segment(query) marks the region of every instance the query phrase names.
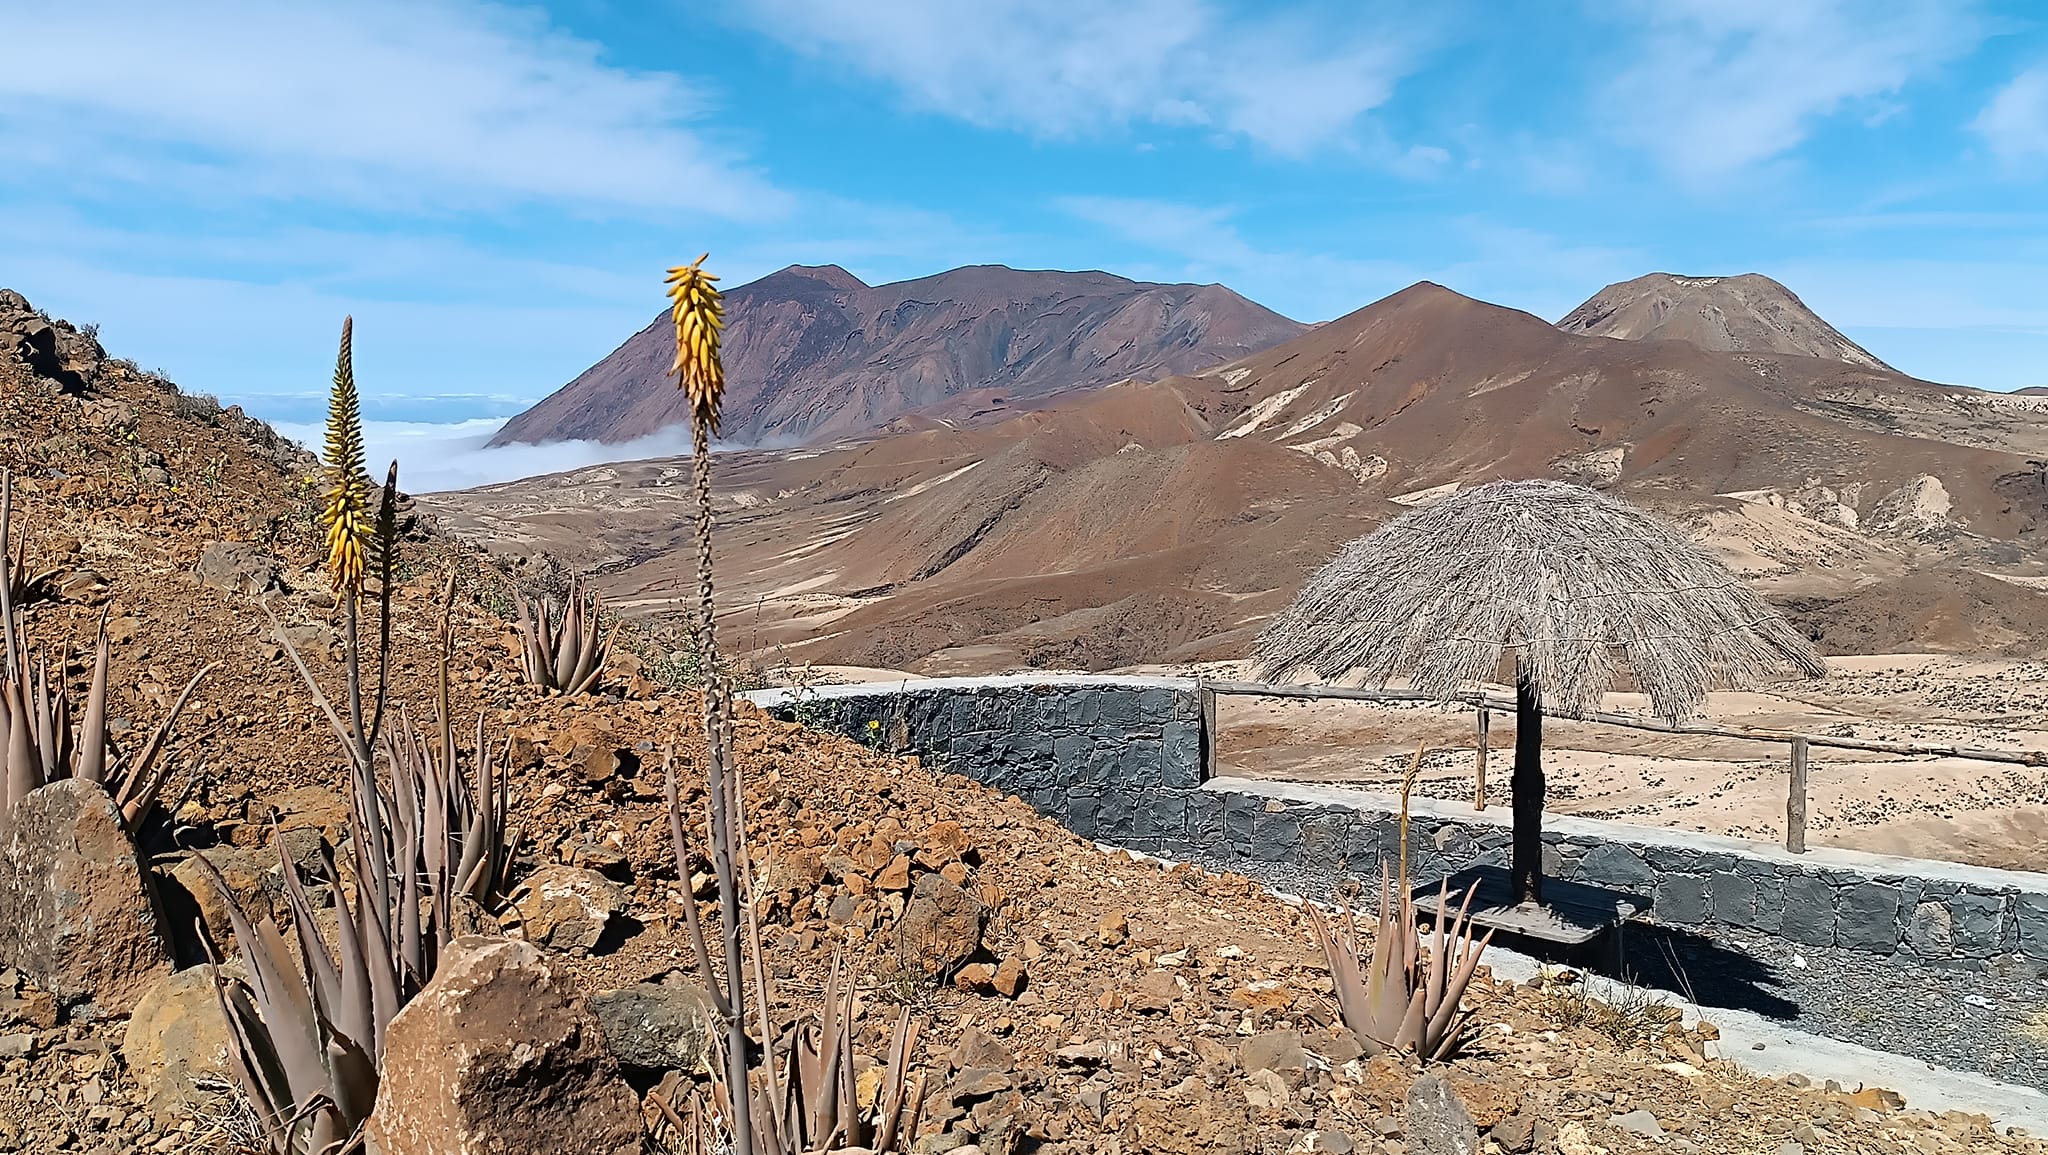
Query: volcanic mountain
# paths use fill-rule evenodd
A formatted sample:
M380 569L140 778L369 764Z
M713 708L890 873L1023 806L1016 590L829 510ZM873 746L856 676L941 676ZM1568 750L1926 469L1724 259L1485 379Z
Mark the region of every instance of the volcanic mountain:
M870 287L837 265L788 268L727 292L724 351L728 385L723 437L745 443L796 442L871 432L904 414L927 410L940 418L995 411L1064 391L1205 370L1299 334L1305 327L1219 286L1143 284L1099 272L1020 271L1001 266L971 266L920 279ZM685 421L688 409L672 382L673 335L665 312L603 360L505 425L490 444L587 439L615 444Z
M721 456L722 556L735 558L727 603L748 646L801 659L956 673L1026 666L1103 668L1241 657L1254 633L1345 540L1457 486L1498 478L1563 477L1618 490L1687 524L1821 636L2010 649L2011 637L1977 638L1972 620L2026 620L2024 612L1943 615L1889 603L1877 584L1950 566L1989 577L1957 585L1971 601L2040 599L2032 555L2048 524L2048 492L2027 459L2048 455L2048 402L1930 384L1885 370L1802 354L1713 351L1680 341L1628 341L1566 333L1538 318L1422 283L1251 356L1199 373L1072 394L1049 407L988 424L915 429L824 452ZM589 571L628 612L665 613L688 579L686 462L614 465L433 499L449 526L507 552L556 551ZM1829 607L1854 595L1860 624L1834 623Z
M1797 354L1837 360L1863 368L1889 371L1889 367L1814 314L1793 292L1770 278L1754 273L1728 277L1693 277L1656 273L1605 287L1558 322L1558 327L1569 333L1637 340L1665 339L1682 340L1706 350Z

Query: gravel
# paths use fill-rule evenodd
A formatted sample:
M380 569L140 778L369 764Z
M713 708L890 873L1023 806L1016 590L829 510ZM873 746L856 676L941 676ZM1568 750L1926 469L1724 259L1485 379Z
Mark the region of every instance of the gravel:
M1941 965L1838 947L1813 947L1717 927L1704 933L1639 923L1628 927L1626 957L1629 981L1686 995L1701 1007L1749 1010L1798 1030L2048 1091L2048 965L2016 957ZM1192 865L1251 877L1280 893L1328 900L1344 877L1295 862L1249 862L1197 856ZM1573 960L1576 966L1605 960Z

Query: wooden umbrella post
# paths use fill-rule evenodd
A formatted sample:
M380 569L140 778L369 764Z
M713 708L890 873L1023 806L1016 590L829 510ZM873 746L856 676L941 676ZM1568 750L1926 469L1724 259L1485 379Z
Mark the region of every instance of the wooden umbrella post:
M1787 806L1786 849L1793 853L1804 853L1806 848L1808 741L1803 737L1794 737L1791 742L1791 764Z
M1483 812L1486 808L1488 791L1487 776L1490 712L1484 705L1477 710L1475 809Z
M1517 904L1537 904L1542 902L1542 819L1545 785L1540 759L1542 714L1532 673L1524 662L1518 662L1515 756L1511 782L1512 798L1512 833L1511 872L1513 895Z

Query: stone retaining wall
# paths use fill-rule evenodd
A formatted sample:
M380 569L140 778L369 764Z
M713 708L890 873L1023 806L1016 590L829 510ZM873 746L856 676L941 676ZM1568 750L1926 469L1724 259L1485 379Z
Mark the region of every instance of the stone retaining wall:
M1687 928L1728 927L1808 945L1846 947L1887 955L1903 952L1924 960L1984 959L2009 953L2048 960L2048 876L1830 849L1793 854L1768 843L1546 814L1544 835L1546 875L1623 889L1650 899L1650 917L1659 924ZM1369 875L1398 854L1398 797L1371 792L1291 783L1216 779L1202 793L1220 796L1191 813L1186 843L1219 859L1313 862ZM1410 827L1411 877L1427 882L1476 864L1507 866L1511 838L1510 815L1502 808L1479 813L1466 804L1412 799Z
M1169 858L1287 864L1304 874L1374 874L1398 853L1398 799L1366 791L1204 776L1211 748L1202 691L1193 679L1017 676L822 687L802 693L774 690L747 695L766 709L901 751L1019 796L1087 838ZM1555 877L1622 888L1648 899L1655 922L1680 927L1728 927L1802 943L1937 960L1972 960L2010 953L2048 960L2048 876L1821 848L1797 856L1772 845L1660 828L1546 815L1546 872ZM1411 876L1423 884L1474 864L1507 864L1511 821L1505 809L1477 812L1466 804L1419 800L1411 806Z
M1006 676L759 691L744 695L778 715L845 733L868 743L917 754L930 762L1029 800L1051 816L1066 817L1068 795L1083 797L1093 790L1192 790L1202 784L1205 748L1200 695L1190 680L1133 677L1061 678Z

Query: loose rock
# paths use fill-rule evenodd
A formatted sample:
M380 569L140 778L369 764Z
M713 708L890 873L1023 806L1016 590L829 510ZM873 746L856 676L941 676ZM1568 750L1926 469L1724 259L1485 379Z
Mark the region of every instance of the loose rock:
M1479 1147L1478 1131L1466 1107L1450 1084L1433 1075L1425 1075L1414 1083L1407 1092L1404 1130L1410 1155L1474 1155Z
M252 596L281 589L278 561L245 542L217 542L204 547L193 569L193 575L202 586Z
M590 999L590 1006L621 1066L646 1075L673 1071L695 1073L704 1067L710 1047L714 1016L711 998L700 984L673 978L663 983L643 983L617 990L600 992Z
M594 871L557 864L542 867L523 882L511 898L525 939L552 949L577 954L596 952L614 918L626 910L626 894L617 884Z
M195 1110L217 1111L225 1105L221 1095L196 1086L198 1079L231 1081L230 1034L220 1008L212 965L202 965L172 974L150 990L137 1003L121 1045L124 1062L146 1096L153 1115L168 1127Z
M619 1078L617 1063L590 1008L530 943L508 939L460 938L451 943L434 980L392 1021L386 1045L385 1071L367 1132L381 1155L452 1155L456 1152L578 1151L601 1155L635 1155L642 1150L639 1100Z
M981 948L981 938L988 914L986 906L959 886L937 874L927 874L919 878L897 928L900 959L912 961L928 975L947 976L968 961Z
M91 1003L102 1013L124 1014L171 969L157 907L111 797L99 785L67 778L33 791L12 808L10 832L0 856L0 964L16 965L32 981L64 1004Z

